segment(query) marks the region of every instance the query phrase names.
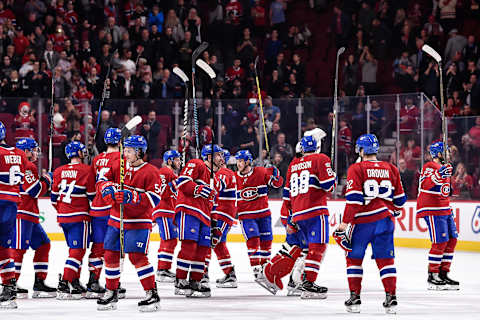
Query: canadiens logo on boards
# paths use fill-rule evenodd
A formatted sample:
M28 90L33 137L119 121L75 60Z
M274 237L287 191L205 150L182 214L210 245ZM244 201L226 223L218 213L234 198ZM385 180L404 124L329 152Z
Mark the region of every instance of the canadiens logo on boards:
M258 196L258 188L256 187L249 187L244 189L243 189L240 194L242 200L248 201L255 200Z
M472 231L477 234L480 233L480 206L477 206L473 215L471 225Z

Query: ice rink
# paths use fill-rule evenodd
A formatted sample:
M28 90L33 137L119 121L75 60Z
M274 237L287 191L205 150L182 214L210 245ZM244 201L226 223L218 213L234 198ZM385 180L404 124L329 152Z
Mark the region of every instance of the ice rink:
M251 272L244 243L228 243L239 281L239 287L235 289L219 289L214 287L214 280L223 275L214 257L211 261L210 275L212 290L212 297L208 299L191 299L173 295L173 284L161 284L158 289L162 300L160 312L149 314L137 312L137 303L144 295L133 266L126 260L121 280L123 285L127 290L127 299L120 300L116 311L96 311L96 300L62 301L51 299L18 299L18 310L0 310L0 319L27 319L31 320L54 319L133 319L137 318L154 319L266 319L270 320L283 319L370 319L374 318L417 319L425 320L430 319L480 319L480 254L461 252L455 254L451 276L461 282L461 291L432 292L426 290L426 269L427 251L423 249L396 248L396 264L398 276L398 287L397 294L399 305L396 315L386 315L381 304L384 299L384 293L374 261L369 259L364 260L364 271L361 314L348 314L345 310L343 302L348 297L344 253L337 245L330 245L320 271L317 282L329 288L327 300L302 300L298 297L287 297L286 292L280 292L273 296L254 282ZM47 283L56 286L58 278L58 273L62 273L67 251L66 245L62 242L52 242L49 272ZM25 256L22 275L18 285L29 289L31 294L34 276L32 262L33 255L30 250ZM156 252L160 242L151 242L150 247L150 262L156 267ZM82 271L82 283L87 282L88 271L85 266ZM280 245L274 244L273 252L277 251Z

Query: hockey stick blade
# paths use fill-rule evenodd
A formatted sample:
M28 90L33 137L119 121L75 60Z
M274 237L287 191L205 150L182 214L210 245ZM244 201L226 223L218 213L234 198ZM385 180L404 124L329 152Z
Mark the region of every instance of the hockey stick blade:
M173 68L173 73L177 75L177 76L181 78L184 83L188 82L189 80L187 76L180 68L176 67Z
M340 47L342 48L339 48L337 52L337 56L339 56L345 52L345 47Z
M195 61L196 61L200 54L208 48L208 43L206 42L202 42L195 50L192 55L192 62Z
M207 73L211 79L214 79L216 76L216 74L214 70L204 61L200 59L196 61L196 65Z
M440 55L439 55L437 51L436 51L431 47L425 44L424 46L423 44L422 50L432 57L432 58L436 60L437 63L440 63L442 59Z
M136 127L137 126L142 122L142 117L137 115L128 122L127 123L125 126L129 131Z

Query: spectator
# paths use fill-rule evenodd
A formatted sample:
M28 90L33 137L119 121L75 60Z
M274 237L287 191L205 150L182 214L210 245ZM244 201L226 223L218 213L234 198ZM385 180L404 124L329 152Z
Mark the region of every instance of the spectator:
M60 52L60 54L59 59L57 63L57 67L60 67L63 75L69 82L72 76L72 72L71 71L73 67L71 62L70 62L65 50L64 50Z
M279 34L278 30L274 29L273 29L271 33L270 39L267 40L265 47L265 58L269 63L273 63L273 61L278 55L279 54L282 47L282 42L279 38Z
M271 146L277 141L277 137L281 132L281 128L279 122L275 122L272 124L272 128L271 130L267 135L269 143L269 146Z
M419 169L419 164L422 153L422 151L419 146L418 147L415 143L415 139L413 138L409 138L406 144L406 147L403 147L400 152L400 157L404 159L406 163L408 169L415 172Z
M271 148L270 152L272 159L275 154L276 153L280 153L285 161L290 162L295 154L293 149L291 145L287 143L286 142L286 137L284 133L278 133L276 142Z
M241 40L239 42L236 49L238 55L243 65L245 66L251 63L254 59L257 53L257 49L253 42L252 38L251 37L251 33L249 28L244 28L243 31L243 36Z
M457 24L456 19L456 10L457 0L439 0L438 5L440 9L440 22L445 30L448 32L453 29L456 25Z
M122 28L118 25L116 23L115 17L112 16L107 18L107 24L105 28L105 32L110 34L112 37L113 44L115 45L119 44L121 40L122 34L126 30L122 30Z
M131 74L135 74L136 70L136 66L134 61L130 58L132 58L132 51L128 49L127 48L124 52L122 59L120 61L121 66L122 64L123 70L129 71L128 72Z
M258 140L257 129L250 125L245 125L243 126L242 127L242 132L239 138L239 145L240 149L245 149L249 150L255 159L258 155Z
M358 64L355 60L355 56L352 54L350 54L345 62L343 70L343 87L348 97L349 96L353 96L358 86L358 75L359 69Z
M470 60L476 61L479 59L480 55L480 50L477 43L474 35L469 35L467 39L467 43L465 47L462 52L462 56L463 56L465 60L469 61Z
M415 199L416 197L416 192L414 186L414 171L408 169L405 159L401 158L398 161L398 167L400 174L404 191L408 199Z
M224 149L231 150L233 146L233 144L232 133L229 132L227 128L224 124L222 124L221 129L221 142L220 146Z
M143 99L148 99L153 97L154 93L154 87L151 73L145 72L142 76L140 81L137 82L134 90L136 98ZM169 78L169 72L167 75L164 70L164 78L160 82L165 85L160 86L161 92L160 94L163 99L167 97L166 81ZM165 76L167 77L165 81Z
M227 84L228 82L232 83L235 79L242 80L245 78L245 71L241 66L241 60L237 57L234 61L233 66L229 67L226 72L226 74Z
M28 95L34 97L42 97L42 98L46 97L48 77L45 73L40 70L40 64L37 60L33 64L33 70L27 73L25 81L28 87Z
M259 116L258 107L257 103L253 103L249 105L247 114L248 124L253 126L256 127L258 126Z
M161 129L160 123L156 120L156 113L154 110L150 110L147 116L147 120L143 124L140 131L141 135L145 137L148 143L147 155L149 159L154 159L156 156L158 148L158 137L160 133Z
M203 105L199 108L198 109L198 114L199 126L202 127L206 125L207 119L212 118L212 103L211 99L205 98L207 99L203 99Z
M473 153L477 153L480 152L480 117L475 118L475 126L472 127L468 132L468 134L463 137L462 140L464 144L467 149L473 150Z
M349 16L345 13L343 11L341 6L338 4L334 6L332 20L329 27L328 32L331 32L335 39L336 44L336 48L339 48L348 44L351 26L351 21Z
M148 22L149 26L156 25L159 33L162 33L163 29L164 17L164 15L162 11L161 12L159 6L155 4L152 9L152 10L149 14L148 18Z
M91 68L91 69L86 80L87 88L88 91L92 92L93 96L96 97L101 97L103 89L103 82L97 74L97 69L95 68Z
M91 100L94 98L93 94L89 91L88 90L85 81L81 80L80 83L79 90L74 93L73 96L76 100L80 102L80 101Z
M370 52L368 47L364 47L363 51L360 57L360 63L362 67L362 83L365 89L367 95L374 94L376 93L376 86L377 62L373 56Z
M417 120L420 114L418 107L413 103L413 99L407 96L405 105L400 109L400 133L403 138L403 142L405 142L407 138L411 136L417 128Z
M193 52L198 45L197 40L196 42L193 38L192 40L192 34L190 31L186 31L184 40L179 44L179 61L180 65L183 70L188 70L188 68L191 68L191 56Z
M35 110L31 110L31 105L27 102L20 102L18 109L18 115L14 118L15 126L15 139L19 139L28 137L29 138L35 138L35 130L37 126L37 123L35 119Z
M10 74L10 78L8 79L4 79L2 82L2 95L6 96L7 97L21 97L23 94L21 83L18 72L14 69Z
M279 77L279 71L277 70L272 70L272 75L267 85L267 92L274 98L280 98L282 90L282 85L283 85Z
M15 47L15 54L20 57L23 56L27 48L30 44L30 42L23 32L23 28L19 25L15 27L16 33L16 35L14 39L13 38L13 43Z
M471 199L470 193L473 188L474 181L471 175L468 174L465 166L463 163L459 163L456 168L454 174L451 179L452 181L452 196L459 197L463 199Z
M339 176L343 176L346 172L346 171L349 166L350 162L350 158L352 147L352 132L346 120L341 118L339 122L338 141L338 161L339 159L338 168L337 167Z
M378 58L383 59L386 57L388 50L388 45L391 34L390 30L377 18L375 18L372 23L372 26L369 37L371 39L370 43L374 53Z
M285 30L285 26L286 20L285 11L287 7L287 4L285 0L276 0L272 2L270 6L269 17L270 22L273 29L277 29L282 35Z
M354 113L352 115L352 122L351 120L352 128L352 134L355 142L357 137L358 137L366 132L366 115L363 101L359 101L356 106Z
M202 147L208 144L211 144L212 142L213 137L214 133L212 127L213 129L213 120L212 118L211 118L206 119L205 127L204 125L200 132L200 141L201 147Z
M288 170L289 164L289 162L284 159L281 153L275 153L272 159L272 163L280 172L280 174L284 180L285 181ZM278 190L278 193L282 192L280 191L282 190Z
M200 43L202 41L201 36L201 19L197 14L197 10L193 7L189 9L189 11L187 19L185 19L184 24L185 31L187 31L191 32L191 38L195 41Z
M168 12L167 17L165 21L165 31L167 28L171 28L171 36L176 43L181 42L184 38L184 30L179 18L177 16L175 12L175 10L171 9Z
M178 61L177 55L178 51L178 47L176 38L171 27L165 27L165 33L162 37L159 43L155 45L156 49L158 55L164 57L165 64L170 65ZM182 33L182 37L180 41L184 40L183 30Z
M254 161L254 166L267 167L271 166L272 164L268 156L267 150L262 148L261 153ZM288 171L288 168L287 169Z
M357 28L363 30L368 33L369 32L372 25L372 21L374 20L375 16L375 12L371 8L368 2L364 1L365 2L362 2L360 10L358 11L357 24Z
M157 85L158 89L157 96L158 96L164 99L171 99L175 97L175 92L178 85L179 87L179 82L177 78L171 75L171 74L170 70L165 68L163 72L162 78L160 80Z
M232 23L236 26L240 25L242 21L243 15L243 7L240 1L236 0L230 0L228 4L227 4L225 8L226 16L230 18L231 18Z
M456 29L452 29L449 33L450 38L448 40L445 49L444 53L444 57L445 61L448 61L452 59L454 55L458 52L462 52L467 45L467 39L462 35L458 34L458 30ZM447 0L439 0L442 1L449 1ZM455 0L451 0L453 3L453 1L457 2Z
M303 89L305 82L305 67L304 63L302 63L300 55L298 53L294 53L292 57L292 59L291 72L295 75L296 79L299 84L299 86Z
M55 153L56 157L60 158L60 164L63 165L67 164L71 161L66 157L65 151L65 147L71 142L76 141L81 141L82 139L82 135L80 131L76 130L77 131L72 131L68 132L66 138L61 144L60 148L56 148Z
M381 132L383 128L384 129L383 125L385 122L385 113L383 109L376 100L372 100L371 103L370 121L371 131L377 135L377 136L381 136Z
M53 48L53 44L51 40L47 40L45 44L46 47L44 52L43 55L44 60L47 62L47 69L52 70L54 66L56 66L60 57L58 52L54 51Z
M100 123L96 137L96 141L95 142L98 153L104 152L107 148L107 147L104 141L104 136L107 129L111 127L114 127L114 124L111 118L111 114L110 111L106 110L102 110L100 117Z
M79 131L81 125L82 117L78 108L77 108L73 105L72 100L67 98L66 100L65 98L65 110L63 116L66 122L66 129L67 135L75 131Z
M438 64L433 62L434 61L430 61L426 70L424 73L424 78L423 82L424 90L427 96L431 97L434 96L438 97L439 95L439 71Z
M253 7L251 9L251 15L253 19L253 23L254 27L253 29L255 37L260 37L264 35L266 31L267 20L266 19L266 13L265 9L262 5L262 1L260 0L255 0L254 3Z
M135 82L131 75L131 73L127 70L126 69L123 73L123 78L119 78L120 83L120 87L122 91L121 96L124 98L129 98L133 96L135 87Z
M264 112L266 119L267 120L272 123L279 123L279 122L281 118L281 111L279 107L274 105L273 105L271 96L267 96L263 101L264 105Z
M447 96L451 96L452 95L454 91L460 90L462 86L462 81L461 76L457 69L457 65L453 62L448 68L445 75L446 88L445 88Z

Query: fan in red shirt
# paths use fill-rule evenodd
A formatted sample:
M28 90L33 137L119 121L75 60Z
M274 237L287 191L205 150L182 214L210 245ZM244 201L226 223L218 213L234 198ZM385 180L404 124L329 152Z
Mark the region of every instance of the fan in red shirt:
M79 101L84 100L91 100L94 98L93 94L89 91L88 90L86 86L86 83L82 80L80 83L79 90L74 93L73 96L75 99Z
M452 183L452 196L458 197L463 196L468 199L470 198L470 192L472 191L474 182L472 176L467 173L465 165L462 163L458 163L456 170L454 174L451 179Z
M407 97L405 105L401 108L400 113L400 134L411 134L417 125L417 119L419 116L419 111L417 107L413 103L412 97Z
M54 45L54 50L58 52L65 50L65 42L68 38L65 34L62 26L61 25L57 25L55 31L55 33L49 36L49 40L51 40Z
M23 56L25 53L26 49L30 44L28 38L24 35L23 30L21 26L17 26L16 29L16 36L13 40L13 42L15 49L15 54L18 56Z
M7 9L4 8L4 4L3 1L0 1L0 24L3 25L7 20L11 20L12 24L15 24L16 20L16 18L14 14L11 10L7 8Z
M35 134L34 133L34 129L32 129L36 127L36 122L33 110L31 113L31 108L29 102L21 102L19 105L19 114L15 118L15 128L16 126L15 135L15 139L26 138L34 138Z
M242 80L245 76L245 72L244 69L240 66L241 64L241 60L237 58L234 61L234 65L227 69L226 74L226 78L228 82L232 82L236 79Z
M407 142L407 146L401 149L400 156L400 158L404 158L407 164L407 168L415 172L418 170L418 166L421 156L422 153L420 147L415 145L415 140L414 138L410 138Z
M225 9L226 13L226 16L231 18L233 23L233 24L238 25L243 15L243 8L241 3L237 0L230 0L230 2L226 5Z

